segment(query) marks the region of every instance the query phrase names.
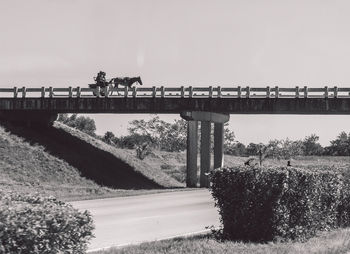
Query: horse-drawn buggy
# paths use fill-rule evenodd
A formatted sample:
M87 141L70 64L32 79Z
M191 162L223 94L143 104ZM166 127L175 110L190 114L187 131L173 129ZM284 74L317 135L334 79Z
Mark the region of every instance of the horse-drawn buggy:
M89 84L89 88L94 89L94 92L93 92L95 96L103 96L112 95L114 90L116 90L119 95L118 88L119 85L126 86L130 88L136 82L142 85L142 81L140 77L119 77L113 78L108 81L106 78L106 73L102 71L100 71L94 79L97 82L94 84ZM96 88L101 88L99 89Z

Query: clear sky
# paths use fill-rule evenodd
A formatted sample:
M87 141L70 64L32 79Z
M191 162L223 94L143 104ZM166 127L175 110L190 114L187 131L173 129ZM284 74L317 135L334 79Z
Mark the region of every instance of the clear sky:
M197 86L215 85L228 86L273 86L290 87L307 85L311 87L336 86L350 87L350 1L324 0L223 0L219 1L193 0L127 0L123 1L113 0L0 0L0 87L24 86L39 87L43 85L60 87L69 86L84 86L91 82L98 71L105 70L107 77L140 75L146 85L183 86ZM307 116L231 115L230 128L235 131L237 139L244 143L265 141L275 138L286 138L297 139L313 133L321 135L321 143L325 145L342 130L349 132L350 116ZM147 115L94 115L100 135L109 129L118 134L125 134L126 121L148 117ZM163 118L171 122L176 115L168 115Z

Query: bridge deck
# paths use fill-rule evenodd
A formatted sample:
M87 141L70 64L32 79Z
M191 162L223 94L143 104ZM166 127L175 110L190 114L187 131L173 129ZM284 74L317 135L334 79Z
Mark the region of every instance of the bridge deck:
M334 87L314 88L300 87L290 88L268 87L264 88L236 87L182 87L178 88L160 87L134 87L130 89L114 89L113 94L106 97L101 95L99 89L81 88L44 88L18 88L0 88L0 111L13 111L42 111L56 113L177 113L185 111L206 111L236 114L350 114L350 88L340 88ZM94 93L100 95L95 97Z

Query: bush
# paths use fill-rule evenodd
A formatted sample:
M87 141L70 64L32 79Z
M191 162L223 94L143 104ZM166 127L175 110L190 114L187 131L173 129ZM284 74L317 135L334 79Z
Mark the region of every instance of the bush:
M91 217L87 211L83 213L79 212L70 205L49 197L42 197L34 195L2 194L0 198L0 253L38 253L42 254L49 253L85 253L88 241L93 237L92 234L93 226Z
M212 186L211 191L219 211L223 228L223 237L230 240L259 241L269 241L279 239L305 240L315 235L318 230L327 230L349 224L349 193L347 185L343 180L343 175L333 170L298 169L289 167L283 168L252 168L243 166L229 169L222 169L212 172Z

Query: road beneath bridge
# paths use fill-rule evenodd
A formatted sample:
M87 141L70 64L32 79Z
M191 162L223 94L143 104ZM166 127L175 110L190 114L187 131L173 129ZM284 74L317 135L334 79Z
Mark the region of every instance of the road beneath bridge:
M124 197L102 199L71 202L74 207L80 210L89 210L92 214L96 228L94 232L96 237L91 242L89 246L89 250L95 250L115 246L119 246L174 237L204 231L207 226L219 226L219 215L211 195L207 189L189 191L178 191L147 195Z

